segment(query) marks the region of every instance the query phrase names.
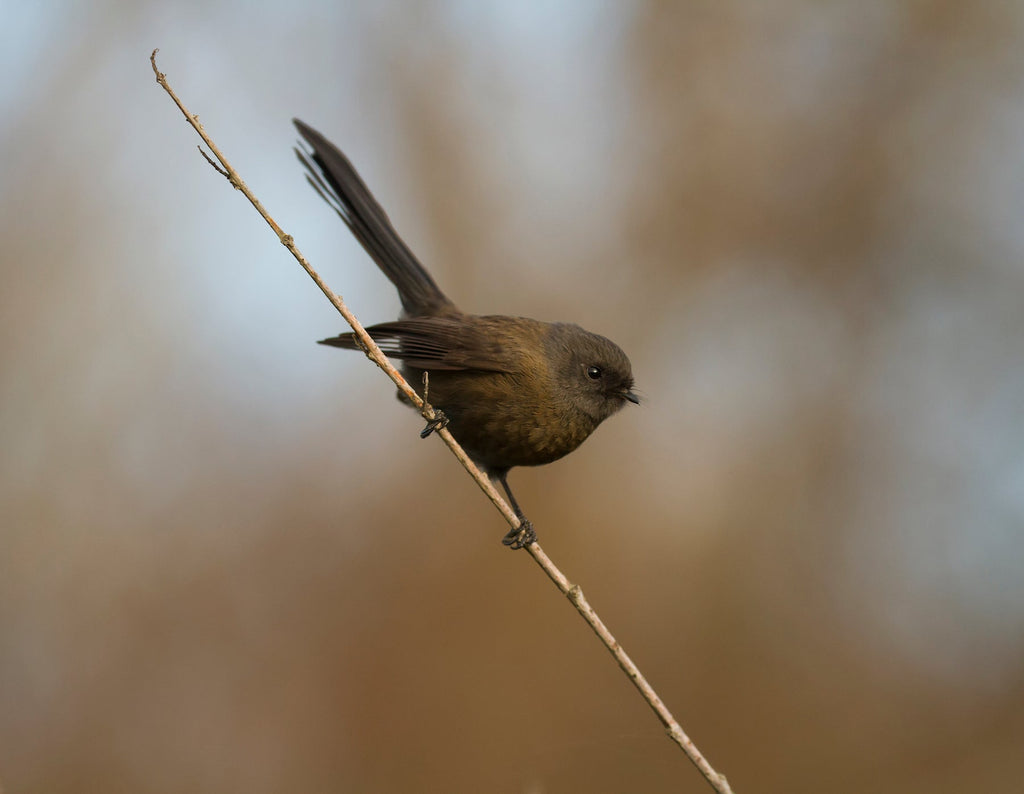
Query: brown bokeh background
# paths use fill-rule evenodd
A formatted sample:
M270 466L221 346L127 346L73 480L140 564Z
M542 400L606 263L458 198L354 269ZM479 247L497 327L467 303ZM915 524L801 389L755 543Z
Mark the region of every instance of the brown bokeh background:
M275 11L234 2L181 4L101 2L61 9L28 5L5 13L0 174L3 286L0 296L0 781L8 792L667 792L708 790L589 632L526 555L501 548L502 522L438 441L418 442L419 419L393 399L390 384L360 357L312 345L342 323L253 212L195 153L196 138L152 79L149 51L261 199L366 323L393 318L398 305L389 285L305 184L291 152L293 114L320 128L349 152L409 242L456 301L469 310L571 320L617 340L630 355L645 404L615 417L567 461L511 475L546 549L584 590L710 760L743 792L1019 792L1024 765L1024 5L998 2L728 2L511 4L294 3Z

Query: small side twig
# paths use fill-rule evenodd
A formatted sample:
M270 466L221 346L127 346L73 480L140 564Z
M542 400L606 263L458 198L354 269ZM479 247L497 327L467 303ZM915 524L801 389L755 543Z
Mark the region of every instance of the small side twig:
M520 522L512 509L498 493L489 479L471 460L444 425L443 414L434 411L426 401L428 382L425 375L423 400L409 385L380 349L341 298L331 290L298 249L292 237L284 232L265 209L204 130L197 117L188 110L170 87L164 74L156 67L156 48L149 57L156 80L170 97L216 158L216 163L199 147L204 158L238 190L242 192L284 245L352 328L358 343L370 358L421 412L432 430L442 438L455 456L513 528L519 528ZM683 730L660 698L587 601L578 585L573 585L549 558L536 541L525 548L557 587L570 601L606 647L661 721L671 739L678 744L715 790L721 794L733 794L725 776L716 772Z
M220 167L206 152L201 146L197 146L198 150L203 157L210 165L213 169L223 176L231 181L231 175L225 170Z

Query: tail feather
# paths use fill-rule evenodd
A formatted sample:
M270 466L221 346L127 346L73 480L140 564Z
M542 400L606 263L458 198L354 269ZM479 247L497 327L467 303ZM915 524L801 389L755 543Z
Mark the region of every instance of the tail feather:
M398 290L404 312L408 316L427 316L447 313L455 307L396 232L386 214L344 154L321 134L298 119L292 120L312 152L295 148L297 156L307 170L307 180L320 196L332 206L364 248Z

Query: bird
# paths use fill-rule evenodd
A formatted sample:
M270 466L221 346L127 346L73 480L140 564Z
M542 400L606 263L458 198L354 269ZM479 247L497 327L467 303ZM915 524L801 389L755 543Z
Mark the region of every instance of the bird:
M330 205L397 290L402 307L399 319L365 328L387 356L401 361L400 371L410 384L421 383L426 372L430 400L439 416L420 434L424 436L444 424L470 457L505 494L521 525L506 534L501 542L516 550L536 542L536 531L516 501L506 478L512 467L549 464L575 450L604 421L628 403L638 404L630 360L618 345L573 323L548 323L524 317L468 314L455 306L395 230L392 223L347 157L321 133L298 119L292 119L303 142L295 150L310 185ZM353 332L319 340L320 344L347 349L362 349Z

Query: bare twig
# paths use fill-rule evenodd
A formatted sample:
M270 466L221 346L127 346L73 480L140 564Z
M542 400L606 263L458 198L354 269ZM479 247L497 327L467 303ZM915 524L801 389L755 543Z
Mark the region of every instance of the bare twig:
M420 409L422 416L430 423L438 422L439 415L414 391L383 353L339 296L332 291L297 248L292 237L284 232L257 199L204 130L197 117L188 110L170 87L164 74L158 70L155 59L158 50L153 50L150 60L157 81L172 99L220 164L215 163L200 147L200 152L216 171L227 178L234 188L241 191L268 224L284 245L353 329L356 338L368 357L381 368L409 400ZM715 790L723 794L733 794L725 777L714 770L683 730L659 697L586 600L580 587L571 583L544 552L536 541L525 548L563 594L570 600L653 710L673 741L678 744ZM498 493L486 475L478 469L444 425L439 422L434 429L512 527L519 528L520 522L511 508Z

